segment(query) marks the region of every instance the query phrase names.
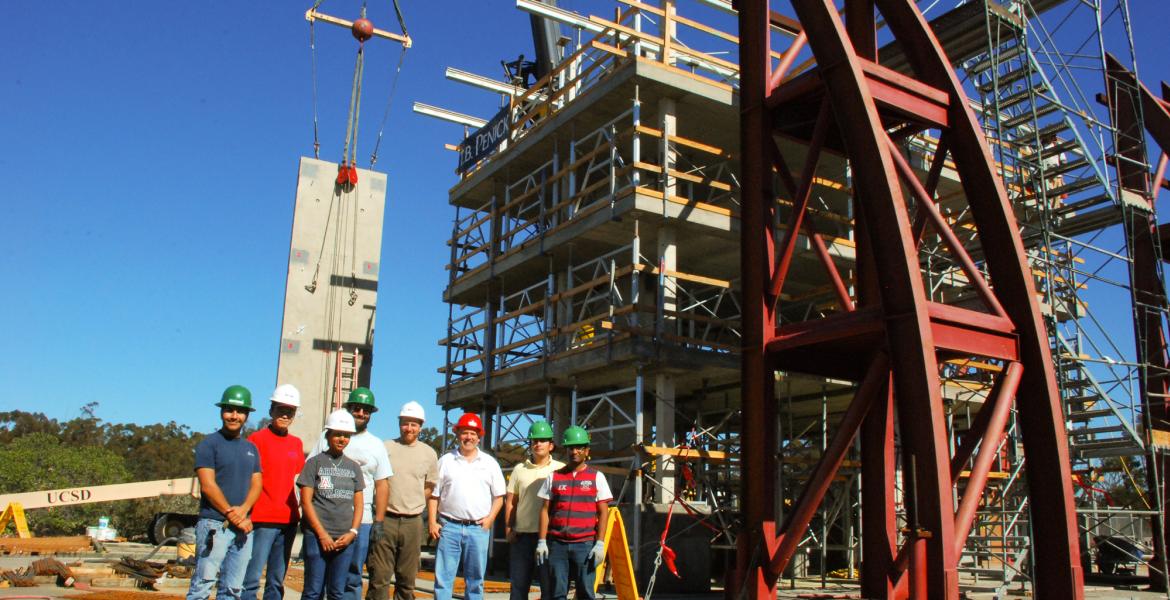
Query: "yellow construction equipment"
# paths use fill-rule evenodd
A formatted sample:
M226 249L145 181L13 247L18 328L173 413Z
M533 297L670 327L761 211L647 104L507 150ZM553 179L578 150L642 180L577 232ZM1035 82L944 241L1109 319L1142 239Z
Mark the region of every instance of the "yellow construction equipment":
M26 539L32 537L27 525L23 507L19 502L9 502L0 516L0 535L5 530L9 522L12 521L19 537Z
M597 566L597 570L594 586L594 593L604 577L605 568L609 564L618 600L639 600L638 589L636 584L633 560L629 548L629 541L620 512L612 507L608 512L608 518L605 530L605 560Z

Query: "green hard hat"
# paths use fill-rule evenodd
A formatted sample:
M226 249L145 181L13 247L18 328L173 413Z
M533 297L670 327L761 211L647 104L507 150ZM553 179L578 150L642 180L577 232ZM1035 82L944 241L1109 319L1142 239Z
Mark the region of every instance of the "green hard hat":
M358 387L351 391L346 404L359 404L368 406L371 412L375 412L378 410L375 404L375 397L370 389L363 387Z
M246 387L239 385L232 385L224 390L220 401L215 405L221 407L230 407L241 408L248 411L253 411L251 393Z
M563 436L563 446L573 446L586 445L590 444L590 437L588 432L582 427L574 425L565 430Z
M550 424L546 421L541 420L533 423L530 427L528 434L528 440L550 440L554 439L554 433Z

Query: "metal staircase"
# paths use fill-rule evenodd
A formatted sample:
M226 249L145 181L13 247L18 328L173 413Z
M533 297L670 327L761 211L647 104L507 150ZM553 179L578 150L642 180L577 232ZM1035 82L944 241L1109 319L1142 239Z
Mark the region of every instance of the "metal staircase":
M1106 177L1104 165L1095 160L1102 153L1091 151L1083 131L1087 110L1060 96L1033 49L1029 45L1028 18L1030 7L1027 2L1013 2L1008 9L986 10L989 51L961 65L970 85L979 95L979 111L995 157L999 160L1009 195L1017 207L1017 215L1024 227L1025 243L1036 243L1047 234L1073 236L1121 222L1120 207Z

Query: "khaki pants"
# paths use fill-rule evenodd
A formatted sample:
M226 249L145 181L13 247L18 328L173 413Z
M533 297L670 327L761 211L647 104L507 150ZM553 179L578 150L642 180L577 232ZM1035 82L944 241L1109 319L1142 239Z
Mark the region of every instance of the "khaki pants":
M421 515L410 517L399 517L387 515L383 523L383 537L375 544L370 545L367 566L369 574L369 585L366 600L388 600L390 583L392 574L395 585L394 600L415 600L415 580L420 564L420 550L423 540L423 520Z

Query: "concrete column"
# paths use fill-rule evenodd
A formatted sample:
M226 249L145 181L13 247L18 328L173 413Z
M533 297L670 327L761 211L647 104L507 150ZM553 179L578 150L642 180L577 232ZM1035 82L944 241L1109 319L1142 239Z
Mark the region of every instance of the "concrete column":
M557 388L550 388L547 393L547 404L549 408L549 419L554 429L554 439L559 447L565 429L572 424L572 397L568 390Z
M670 170L675 168L677 161L677 152L672 140L677 134L677 126L676 107L674 98L665 97L658 102L659 118L659 126L662 131L662 138L659 144L659 157L663 171L661 179L664 198L664 210L669 198L677 195L677 185L676 178L670 174Z
M574 322L574 316L572 308L572 298L565 296L555 304L555 312L554 325L558 328L564 327ZM570 272L572 266L570 258L570 264L562 271L556 272L556 293L562 293L574 287ZM556 337L557 343L554 352L562 352L570 348L573 342L576 331L568 331ZM570 244L570 257L572 248Z
M659 373L654 377L655 391L655 446L676 446L675 433L675 381L672 375ZM670 503L673 499L673 492L675 484L675 461L666 459L658 459L655 474L656 480L663 486L655 491L655 498L658 503Z
M678 334L677 318L674 314L678 307L678 289L677 280L666 274L678 270L677 257L677 247L675 231L672 227L661 227L658 232L658 252L660 273L658 280L661 284L657 290L658 304L656 331L663 333Z

